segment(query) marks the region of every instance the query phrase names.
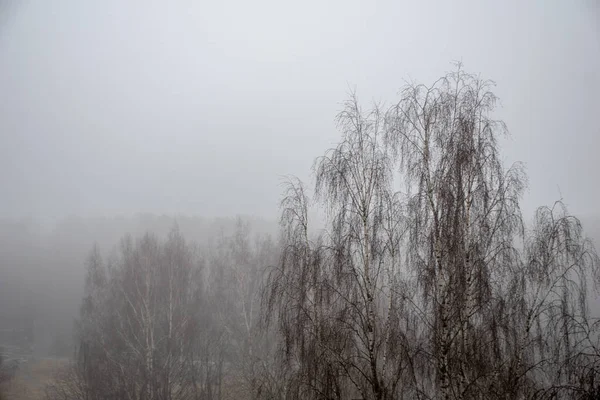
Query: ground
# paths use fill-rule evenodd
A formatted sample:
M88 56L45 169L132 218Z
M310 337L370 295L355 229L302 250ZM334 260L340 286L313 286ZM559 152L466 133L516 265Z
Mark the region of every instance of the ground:
M10 382L0 385L0 400L40 400L44 399L44 391L46 384L50 382L57 372L68 363L68 359L32 359L25 363L21 364L14 378ZM223 400L245 400L250 398L250 391L240 380L236 380L229 378L224 383L222 396Z
M32 359L25 363L21 364L14 378L10 382L3 384L0 388L0 392L5 397L0 397L3 400L40 400L44 398L44 390L45 386L52 378L58 369L64 366L68 360L64 359Z

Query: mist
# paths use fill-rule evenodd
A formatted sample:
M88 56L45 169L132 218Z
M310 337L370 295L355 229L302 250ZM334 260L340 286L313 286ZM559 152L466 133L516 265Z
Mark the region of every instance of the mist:
M428 82L451 68L451 60L463 60L470 70L495 80L503 107L498 111L513 135L503 146L507 160L526 162L531 185L526 201L530 210L563 194L575 213L593 214L600 195L596 186L574 177L597 170L598 128L592 118L599 105L595 93L600 84L600 52L597 3L585 1L575 5L556 1L543 6L534 2L482 3L457 2L441 5L413 2L337 2L284 5L277 2L222 2L215 4L183 1L168 6L153 2L140 4L111 1L93 4L70 1L47 3L28 1L5 5L0 48L0 86L3 91L0 120L2 135L0 181L5 190L2 216L60 217L68 214L89 215L144 212L229 216L238 213L276 218L281 176L293 173L307 179L312 159L338 140L333 119L350 87L356 89L363 100L392 101L405 79Z
M372 329L355 334L373 346L389 334L412 339L405 349L429 351L427 340L390 326L392 284L429 288L400 297L414 299L413 306L429 307L428 294L457 290L453 285L472 278L457 267L444 272L448 282L427 274L429 261L446 257L459 246L448 239L447 250L425 255L410 252L429 239L433 250L444 243L443 228L429 226L435 215L447 215L455 207L445 202L449 187L422 188L413 177L429 159L407 168L413 157L401 141L411 136L401 111L409 109L406 88L435 87L438 92L461 98L443 85L438 87L440 76L448 80L459 63L468 78L456 78L457 87L489 87L495 99L482 113L489 121L503 121L509 135L494 133L489 145L502 167L487 169L475 155L465 176L490 183L481 198L466 191L466 216L481 204L480 215L465 219L467 226L448 228L447 237L485 237L489 233L469 225L489 217L488 195L518 204L501 239L490 233L490 243L511 244L520 256L506 256L504 266L525 281L534 275L530 267L546 256L542 248L554 249L557 260L578 256L576 264L590 274L564 297L587 298L591 313L585 324L600 316L594 285L598 281L596 248L600 245L600 128L595 114L600 110L600 8L596 1L454 1L445 4L417 1L311 1L294 4L274 1L171 2L0 1L0 347L9 347L8 359L50 364L44 378L22 365L12 381L38 382L23 392L26 399L73 400L61 388L82 383L82 343L108 327L83 306L93 298L98 308L116 309L106 293L123 293L134 283L123 277L138 274L132 254L156 261L157 293L165 288L163 265L171 253L178 254L182 292L197 292L176 303L201 329L181 348L198 359L178 366L198 372L203 388L193 394L205 399L239 398L223 386L243 388L255 398L314 399L319 390L330 398L398 398L399 390L388 376L392 359L403 365L410 358L414 376L434 374L398 349L338 349L348 360L365 350L379 373L363 382L323 353L306 355L304 345L310 337L296 338L291 332L321 332L327 324L319 318L340 316L351 320L351 311L338 309L341 300L320 310L315 304L309 322L287 325L289 309L303 309L294 296L316 300L317 293L371 299L361 304ZM492 385L467 390L463 380L479 367L462 365L453 377L452 356L460 360L466 351L448 345L447 377L438 372L432 387L411 386L403 375L407 393L436 397L462 390L464 399L491 396ZM347 175L333 176L332 171L387 171L370 192L380 204L354 208L341 200L363 193L342 190L336 184ZM191 392L165 394L169 383L141 390L124 387L103 397L135 395L139 399L193 398ZM361 167L333 163L337 154L348 162L362 154L353 147L367 135L382 167L370 158ZM347 253L345 263L365 273L353 283L332 266L335 258ZM305 382L294 368L316 370L340 386L337 392L322 382ZM531 376L540 385L511 383L522 396L560 385ZM410 196L436 192L431 210L419 209ZM493 296L511 304L507 287L481 283ZM284 348L299 359L299 365L279 364L276 354ZM386 278L374 279L368 267L375 260L388 267ZM440 137L439 161L449 156L454 145L447 137ZM417 94L410 100L423 107L414 121L427 120L427 103ZM475 319L459 329L467 349ZM89 284L98 267L107 286ZM218 336L221 353L202 352ZM452 260L472 260L471 250L457 252ZM115 386L119 378L103 374L102 384ZM346 337L348 343L358 340L335 326L330 331ZM523 299L544 285L530 282ZM113 350L131 344L112 336ZM313 275L310 288L291 285ZM493 306L479 304L482 322ZM566 236L543 237L552 226ZM353 134L345 118L350 114L358 127ZM512 166L523 166L524 175L510 175ZM312 343L332 351L338 343ZM600 359L585 360L600 372ZM417 317L398 311L398 321ZM282 381L296 382L293 389L278 386ZM250 337L268 338L270 343L255 343ZM206 314L188 311L199 303ZM555 316L540 316L541 327ZM362 215L361 227L349 215ZM438 169L440 177L451 170L448 166ZM472 360L485 356L473 350ZM0 368L0 396L4 379Z

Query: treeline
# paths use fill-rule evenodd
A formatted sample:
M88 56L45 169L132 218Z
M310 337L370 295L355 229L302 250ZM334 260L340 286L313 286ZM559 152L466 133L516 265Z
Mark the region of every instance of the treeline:
M83 303L77 329L77 352L74 364L48 388L49 399L222 399L226 398L297 399L595 399L600 396L599 322L587 305L597 285L599 259L576 218L560 202L537 210L532 225L526 227L518 205L527 183L521 164L504 168L497 143L507 127L492 118L496 101L490 82L464 72L460 67L430 85L407 84L392 107L376 105L364 110L352 95L337 118L342 141L314 162L315 184L313 192L293 178L283 194L280 237L253 236L241 221L232 235L224 235L209 248L199 249L174 229L164 241L150 235L123 239L119 253L105 259L94 249L90 255ZM325 229L317 233L309 217L311 207L321 207L327 214Z
M251 235L248 223L240 219L232 235L223 235L207 250L186 242L178 228L173 229L164 241L149 233L136 240L129 236L122 240L118 253L104 261L96 248L89 257L84 297L76 332L78 349L74 368L63 372L55 384L48 388L48 397L58 399L104 398L109 399L182 399L195 398L210 399L223 398L224 385L235 385L242 391L255 372L251 362L255 354L265 354L256 324L260 310L257 295L265 266L276 264L276 247L269 235Z
M237 218L205 218L189 216L140 214L126 217L66 217L46 226L32 219L0 219L0 330L30 331L28 340L32 342L34 355L41 357L52 356L71 357L73 350L73 319L78 316L86 270L85 261L94 243L103 254L110 254L126 232L136 237L152 231L159 237L165 237L176 223L185 238L208 248L221 235L230 235L236 230ZM253 232L274 234L277 230L277 224L266 220L240 216L243 221L252 226ZM0 338L0 347L4 344Z

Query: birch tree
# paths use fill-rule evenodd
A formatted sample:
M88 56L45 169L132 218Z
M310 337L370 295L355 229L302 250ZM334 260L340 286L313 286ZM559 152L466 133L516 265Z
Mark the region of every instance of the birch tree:
M276 360L287 386L271 386L270 397L298 399L336 398L507 399L592 398L598 391L598 320L590 317L587 301L598 279L598 258L576 218L568 214L562 203L538 209L532 225L525 224L519 204L528 180L520 162L507 168L501 163L500 139L508 133L504 123L494 118L497 101L492 82L468 73L459 66L429 86L409 83L402 88L399 101L384 112L378 105L365 112L352 95L336 119L341 132L341 143L315 162L316 180L314 202L301 182L293 180L286 189L282 206L283 257L266 282L264 317L279 331L281 356ZM326 234L309 236L308 205L322 205L328 214Z
M173 230L164 242L149 234L135 241L127 236L122 242L119 255L105 266L96 248L91 253L86 281L86 291L78 330L79 348L73 373L63 380L64 386L50 392L57 398L67 399L66 383L76 381L71 386L81 391L90 399L112 399L116 398L154 400L188 399L198 395L210 398L211 389L205 380L198 379L205 361L197 344L202 332L203 285L200 260L193 247L185 242L178 230Z
M498 140L508 132L503 122L492 118L497 99L492 90L494 83L466 73L459 64L456 69L429 86L409 84L402 89L400 101L388 111L387 143L395 155L409 195L408 218L410 222L408 254L410 267L417 275L416 283L421 291L416 303L423 312L423 323L430 326L429 354L435 367L436 385L431 388L430 396L445 399L488 398L530 398L538 390L554 392L554 388L572 382L561 367L584 349L577 340L578 323L586 319L586 277L596 274L597 258L582 233L579 222L562 210L560 216L546 207L537 212L533 230L526 230L519 210L519 201L526 185L526 177L520 163L505 169L501 163Z
M377 399L399 398L403 380L409 368L408 355L406 313L402 313L403 303L401 271L401 246L404 230L404 220L401 215L402 205L400 199L391 189L392 163L384 143L384 118L380 107L376 105L369 111L362 110L355 96L351 96L336 120L343 136L341 143L315 162L314 170L316 175L315 200L327 210L331 224L324 235L313 239L309 237L308 206L309 200L303 185L293 180L287 188L282 205L282 223L284 235L283 261L270 277L268 312L277 311L277 320L283 335L284 364L292 373L294 384L292 398L349 398L353 396Z

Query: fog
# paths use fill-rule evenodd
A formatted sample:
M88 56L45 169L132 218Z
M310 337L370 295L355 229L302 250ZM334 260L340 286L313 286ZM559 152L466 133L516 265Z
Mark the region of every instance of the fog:
M562 196L577 214L595 214L600 192L598 185L589 183L589 175L598 170L598 127L594 117L600 105L596 94L600 84L600 39L596 2L480 2L456 1L445 4L410 2L309 1L292 5L279 2L212 2L178 1L168 5L157 2L10 1L4 6L0 44L0 133L0 183L4 189L1 215L57 218L68 214L91 215L144 212L229 216L238 213L276 218L281 175L292 174L307 178L313 158L338 141L333 119L351 86L365 102L372 100L392 101L406 78L429 83L449 69L453 60L462 60L468 70L498 82L496 93L503 103L498 113L507 124L513 137L504 145L507 162L525 161L530 178L530 190L524 202L528 210Z
M140 239L147 231L164 240L174 226L189 243L202 247L202 267L211 272L217 268L218 238L236 243L242 220L249 224L248 243L261 243L271 250L268 257L256 250L249 265L267 259L274 265L283 250L262 237L267 234L280 246L279 219L286 178L295 175L312 191L315 182L314 161L342 140L335 118L353 91L365 109L378 101L385 108L399 102L400 89L408 83L432 84L462 61L465 71L497 83L493 91L501 100L491 114L506 123L510 136L499 138L499 155L505 167L523 161L529 181L520 203L526 224L532 225L535 209L562 199L569 212L582 220L585 235L600 244L600 188L598 184L600 133L597 117L600 107L600 5L595 1L383 1L335 0L324 2L239 1L75 1L0 0L0 188L0 329L33 324L35 356L71 356L78 343L73 333L74 320L79 317L90 250L96 243L105 259L117 257L120 240L126 233ZM324 209L310 208L311 233L327 225Z

